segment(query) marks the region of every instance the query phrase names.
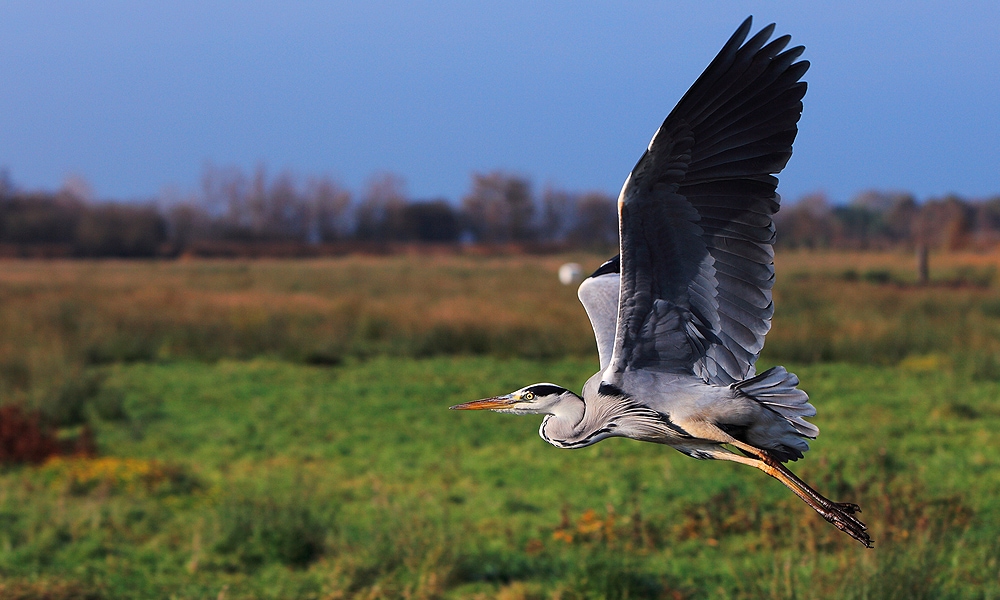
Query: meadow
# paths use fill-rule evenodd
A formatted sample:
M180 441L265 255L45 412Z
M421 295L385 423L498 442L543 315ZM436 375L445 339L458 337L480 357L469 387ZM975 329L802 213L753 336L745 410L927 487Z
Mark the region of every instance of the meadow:
M603 257L588 255L494 257L438 255L342 258L310 261L0 262L0 392L3 402L40 410L67 439L88 428L96 441L96 456L59 456L38 464L7 464L0 471L0 598L561 598L1000 598L1000 282L995 280L1000 254L932 255L930 285L917 285L912 255L784 252L778 254L775 319L760 365L784 364L799 375L817 408L821 435L792 470L834 499L861 503L877 549L868 551L821 519L777 482L740 465L695 461L665 447L614 439L577 451L556 450L537 438L538 418L450 411L447 406L546 380L578 388L597 366L592 334L573 287L559 285L554 270L570 258L592 269Z

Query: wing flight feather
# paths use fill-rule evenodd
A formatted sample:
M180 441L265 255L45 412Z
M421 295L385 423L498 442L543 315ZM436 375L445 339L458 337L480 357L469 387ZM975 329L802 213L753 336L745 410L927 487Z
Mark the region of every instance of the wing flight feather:
M597 332L605 381L614 384L629 369L649 369L693 373L710 383L726 385L751 377L773 314L771 291L774 279L773 248L775 233L772 217L779 207L775 174L781 171L790 157L807 85L800 80L808 68L808 61L797 61L804 49L800 46L785 50L791 38L784 35L768 42L775 26L769 25L747 40L752 24L748 17L665 120L626 181L619 198L620 254L620 285L614 341L609 351ZM609 318L605 315L602 326L606 331Z

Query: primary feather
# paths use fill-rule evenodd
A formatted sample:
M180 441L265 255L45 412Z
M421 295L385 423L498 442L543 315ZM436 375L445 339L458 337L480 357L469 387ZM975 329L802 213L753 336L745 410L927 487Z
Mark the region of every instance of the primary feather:
M774 214L779 206L774 175L781 170L789 159L807 85L799 80L809 67L806 61L794 62L803 50L801 46L782 51L789 41L787 35L765 44L774 27L770 25L744 43L751 26L748 18L661 125L624 185L619 198L621 277L614 349L603 379L613 385L627 369L646 369L694 373L708 383L727 385L751 377L772 318Z

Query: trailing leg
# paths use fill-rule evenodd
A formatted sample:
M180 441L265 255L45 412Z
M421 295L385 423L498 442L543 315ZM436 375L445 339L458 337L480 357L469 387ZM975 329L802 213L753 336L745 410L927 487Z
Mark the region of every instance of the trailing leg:
M853 515L861 510L856 504L833 502L821 495L792 473L778 461L769 456L766 452L738 441L735 446L749 455L743 456L721 448L702 451L712 458L740 463L756 468L778 480L829 522L867 547L872 549L873 543L866 530L866 525Z

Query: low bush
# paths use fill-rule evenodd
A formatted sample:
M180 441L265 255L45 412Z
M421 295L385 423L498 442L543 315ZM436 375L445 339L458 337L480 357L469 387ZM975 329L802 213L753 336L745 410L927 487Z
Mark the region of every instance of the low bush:
M0 464L40 463L52 456L59 454L60 446L52 430L45 425L38 411L25 411L18 405L13 404L0 407Z

